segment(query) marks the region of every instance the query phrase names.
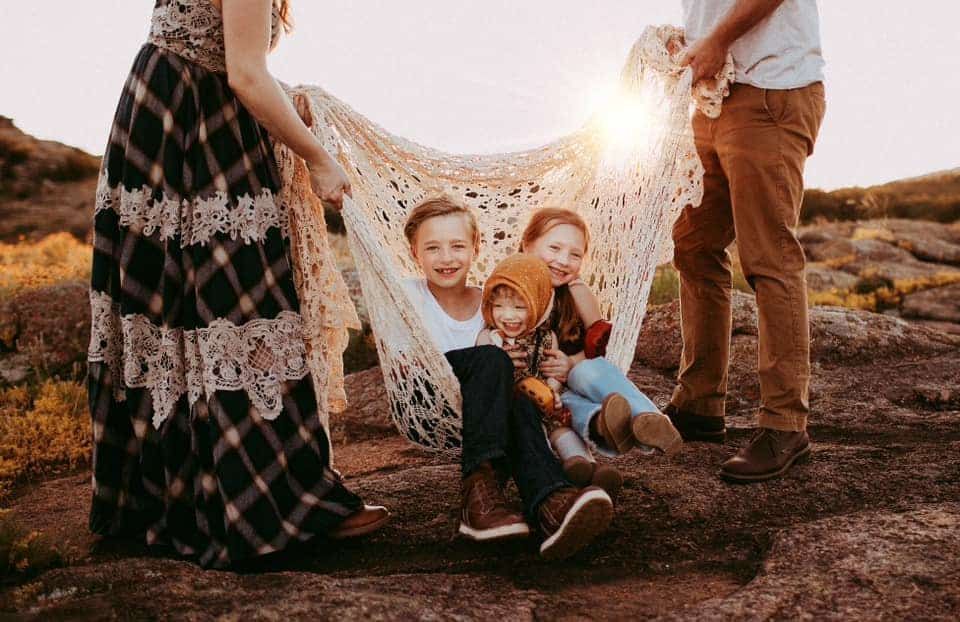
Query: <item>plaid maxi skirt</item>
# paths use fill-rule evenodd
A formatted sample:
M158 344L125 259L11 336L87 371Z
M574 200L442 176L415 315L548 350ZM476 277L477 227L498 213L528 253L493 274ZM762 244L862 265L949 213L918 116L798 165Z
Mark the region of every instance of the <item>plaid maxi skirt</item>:
M328 444L307 362L289 249L288 220L278 200L279 178L269 136L232 93L223 74L215 73L148 43L137 56L118 103L97 192L91 294L92 325L88 385L93 427L93 497L89 528L97 534L145 537L148 544L166 545L208 567L221 567L325 533L363 505L331 468Z

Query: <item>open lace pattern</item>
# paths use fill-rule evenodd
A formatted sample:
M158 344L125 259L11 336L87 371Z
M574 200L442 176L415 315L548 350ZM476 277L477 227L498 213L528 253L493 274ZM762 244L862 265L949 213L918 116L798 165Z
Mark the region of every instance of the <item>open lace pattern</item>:
M128 189L121 183L113 186L108 183L108 177L105 173L100 175L96 195L95 212L110 209L117 213L121 225L141 235L150 236L157 234L160 240L167 240L179 236L181 247L197 244L206 244L215 234L227 234L233 239L241 238L245 243L263 241L269 228L278 226L285 237L290 235L288 213L270 190L266 189L254 196L244 195L232 203L226 192L220 191L209 196L187 199L174 196L158 195L148 186L137 189Z
M461 396L453 371L424 326L402 283L405 278L419 276L402 231L408 211L427 195L446 193L472 208L479 220L483 243L470 277L478 285L500 259L518 250L519 236L533 210L549 205L576 209L590 225L592 244L582 277L599 296L603 313L615 321L606 356L626 372L632 359L655 268L670 252L670 228L685 205L698 205L702 197L702 169L692 137L691 104L715 118L734 70L730 57L715 83L691 90L690 71L678 66L684 36L679 28L648 27L631 51L622 73L622 96L645 121L632 135L610 137L601 118L592 119L583 129L543 147L519 153L474 156L448 154L416 144L385 131L318 87L300 86L290 91L308 95L316 133L330 153L337 154L351 181L354 199L345 201L344 214L348 236L374 332L394 423L411 441L430 449L449 450L459 447ZM317 330L351 314L339 298L332 303L327 284L337 280L329 257L299 243L293 255L299 267L304 323ZM297 158L279 146L285 180L294 180L291 204L294 232L311 239L323 230L322 213L309 191L309 182Z
M145 316L138 314L121 315L119 307L106 293L91 291L92 331L88 361L105 363L112 373L114 400L125 401L127 388L147 388L153 402L153 424L158 428L173 411L179 399L186 393L191 408L200 397L206 397L219 390L245 390L262 419L275 419L282 410L282 382L301 379L310 371L302 336L303 330L300 314L288 311L281 312L275 319L257 319L238 326L224 319L215 320L208 327L191 330L156 326Z
M168 50L211 71L222 73L226 73L223 22L219 9L209 0L166 0L157 3L153 12L148 42ZM270 48L274 47L280 36L282 22L278 8L275 4L272 9Z

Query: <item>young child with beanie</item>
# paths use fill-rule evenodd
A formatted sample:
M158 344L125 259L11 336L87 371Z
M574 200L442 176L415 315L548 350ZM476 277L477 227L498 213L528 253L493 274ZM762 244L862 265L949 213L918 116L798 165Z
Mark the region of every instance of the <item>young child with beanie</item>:
M590 484L601 487L613 497L622 487L622 478L618 470L608 465L597 464L581 438L570 426L571 412L563 406L559 395L564 386L554 379L545 377L539 368L546 351L557 347L557 337L547 325L553 306L554 291L549 270L545 262L531 255L515 254L500 262L488 278L483 288L481 308L486 327L478 336L477 345L491 344L501 347L508 343L526 353L526 367L515 369L516 390L528 396L538 407L552 447L562 461L564 472L573 483L583 486Z

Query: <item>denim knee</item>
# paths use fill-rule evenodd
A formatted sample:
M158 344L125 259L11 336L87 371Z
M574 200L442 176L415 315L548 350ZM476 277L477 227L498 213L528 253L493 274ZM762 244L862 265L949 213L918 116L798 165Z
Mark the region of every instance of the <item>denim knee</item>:
M602 387L603 380L610 372L609 368L611 364L601 356L593 359L587 359L575 365L569 373L568 378L568 385L581 393L587 393L587 387Z

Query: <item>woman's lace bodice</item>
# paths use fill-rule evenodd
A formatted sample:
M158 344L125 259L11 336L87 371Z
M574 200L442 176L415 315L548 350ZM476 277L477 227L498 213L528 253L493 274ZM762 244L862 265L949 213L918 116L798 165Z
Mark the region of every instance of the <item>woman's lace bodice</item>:
M148 41L161 48L172 52L211 71L222 73L226 73L223 25L221 13L209 0L157 0L153 13ZM271 50L279 39L281 23L278 7L274 5L271 24Z

